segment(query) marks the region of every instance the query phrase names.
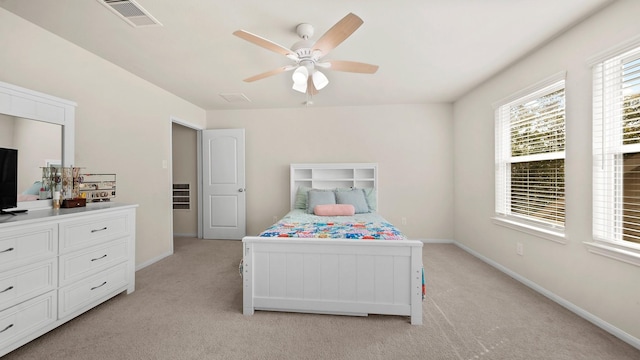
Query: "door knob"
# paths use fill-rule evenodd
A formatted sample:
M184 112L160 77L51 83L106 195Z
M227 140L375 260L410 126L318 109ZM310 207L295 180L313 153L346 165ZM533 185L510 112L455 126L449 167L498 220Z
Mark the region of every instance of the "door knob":
M239 191L237 192L243 192L247 189L241 188L237 190Z

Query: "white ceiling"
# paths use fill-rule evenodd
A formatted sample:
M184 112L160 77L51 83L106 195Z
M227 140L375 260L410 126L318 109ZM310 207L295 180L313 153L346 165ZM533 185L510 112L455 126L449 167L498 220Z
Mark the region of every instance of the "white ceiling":
M95 0L0 0L0 6L48 30L206 110L219 109L302 107L306 96L291 89L291 73L284 73L251 83L242 82L244 78L293 63L286 57L264 49L232 35L235 30L244 29L288 48L299 39L294 31L297 24L304 22L314 25L316 39L351 11L364 20L364 24L324 59L357 61L380 65L378 72L374 75L324 71L331 83L312 99L315 106L356 106L361 105L451 102L498 71L613 0L321 0L315 1L285 0L244 0L226 1L204 0L134 0L164 26L133 28ZM220 93L244 93L252 102L226 102Z

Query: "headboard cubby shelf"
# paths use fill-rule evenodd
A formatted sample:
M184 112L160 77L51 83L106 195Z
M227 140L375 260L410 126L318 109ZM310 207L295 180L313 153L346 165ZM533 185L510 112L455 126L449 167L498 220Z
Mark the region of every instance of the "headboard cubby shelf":
M290 193L291 208L293 208L298 187L303 186L320 189L347 188L351 187L360 188L374 188L377 196L377 163L317 163L315 164L291 164L290 167L291 195Z

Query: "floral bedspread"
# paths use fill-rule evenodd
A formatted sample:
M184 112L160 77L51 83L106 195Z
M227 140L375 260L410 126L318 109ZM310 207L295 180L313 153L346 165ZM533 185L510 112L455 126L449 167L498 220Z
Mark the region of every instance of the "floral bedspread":
M307 238L329 238L352 239L379 240L405 240L406 238L399 230L389 223L385 222L296 222L280 221L262 232L259 236L264 237L284 237Z

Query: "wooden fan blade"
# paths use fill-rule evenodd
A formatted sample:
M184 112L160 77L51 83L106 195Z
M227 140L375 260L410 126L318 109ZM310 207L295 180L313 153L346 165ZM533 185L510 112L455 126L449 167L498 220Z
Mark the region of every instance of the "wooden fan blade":
M379 66L365 63L349 61L343 61L337 60L333 61L324 62L331 65L327 69L338 71L360 73L373 74L378 70Z
M331 28L314 44L313 49L321 51L323 56L336 47L341 43L363 24L363 20L353 13L349 13Z
M285 66L280 68L279 68L262 73L245 79L243 81L247 82L251 82L255 81L271 76L284 72L292 70L296 68L295 66Z
M289 55L295 55L295 53L289 49L282 46L271 41L254 34L248 32L244 30L238 30L232 33L245 40L269 50L286 56Z
M310 75L307 80L307 94L314 95L318 94L319 92L315 87L315 86L313 83L312 76Z

